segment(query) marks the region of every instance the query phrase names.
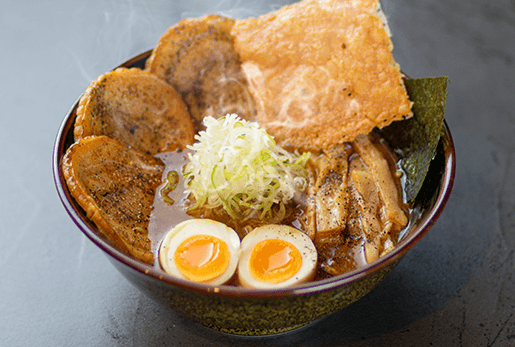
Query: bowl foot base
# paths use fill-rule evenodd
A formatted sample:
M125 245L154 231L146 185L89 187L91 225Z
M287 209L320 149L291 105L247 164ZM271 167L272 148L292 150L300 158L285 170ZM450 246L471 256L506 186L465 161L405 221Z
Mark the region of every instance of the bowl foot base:
M308 327L314 324L321 319L318 319L314 321L286 327L272 328L264 328L260 329L256 328L231 328L221 327L214 325L203 325L203 326L216 331L226 334L231 335L238 335L244 337L260 337L275 336L289 333L298 331Z

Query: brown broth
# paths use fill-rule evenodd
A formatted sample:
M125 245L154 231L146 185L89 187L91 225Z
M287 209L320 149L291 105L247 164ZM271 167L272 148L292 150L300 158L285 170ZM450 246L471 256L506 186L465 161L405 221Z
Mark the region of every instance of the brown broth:
M186 213L186 197L184 192L185 188L182 172L182 168L187 162L187 154L191 150L184 150L175 152L166 152L155 155L165 163L166 167L163 174L163 183L157 188L154 200L154 204L150 219L148 230L148 236L151 241L151 250L154 255L154 265L159 266L158 261L158 253L160 244L169 230L181 222L193 218ZM176 202L172 204L167 203L161 195L161 191L167 183L166 179L168 172L175 170L179 175L179 181L175 190L174 190L167 195Z

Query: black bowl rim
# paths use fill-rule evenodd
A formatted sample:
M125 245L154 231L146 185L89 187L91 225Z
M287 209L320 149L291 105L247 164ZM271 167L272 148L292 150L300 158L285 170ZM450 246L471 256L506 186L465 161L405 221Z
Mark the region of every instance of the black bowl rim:
M422 218L409 235L399 242L395 249L377 260L359 269L326 279L307 283L298 286L281 289L249 289L224 285L215 287L176 278L169 275L155 267L136 260L116 249L91 229L86 220L77 210L68 191L61 169L61 163L66 137L72 125L72 119L81 95L67 113L58 131L53 150L53 170L54 182L60 199L68 214L83 234L102 250L109 257L125 265L142 274L178 287L185 289L222 296L254 298L282 297L297 295L306 295L342 287L366 277L370 274L386 267L401 259L404 254L418 243L434 224L441 214L450 196L455 176L456 164L454 143L448 125L444 119L444 140L445 169L441 180L442 184L434 205L430 211ZM129 67L149 57L152 49L135 56L117 67Z

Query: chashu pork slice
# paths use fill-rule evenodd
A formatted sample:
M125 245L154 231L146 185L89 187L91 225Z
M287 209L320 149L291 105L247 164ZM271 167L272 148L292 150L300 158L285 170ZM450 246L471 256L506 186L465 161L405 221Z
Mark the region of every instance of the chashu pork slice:
M195 128L187 107L182 98L173 87L157 77L143 70L136 68L118 68L99 77L89 85L79 103L74 130L75 141L91 135L105 135L152 155L166 151L172 151L194 142Z
M200 127L204 117L209 116L216 118L222 117L229 113L235 113L247 120L254 120L256 111L254 100L248 89L248 84L241 68L241 62L234 48L234 39L231 32L235 20L214 14L198 18L190 18L184 19L170 28L162 35L146 63L145 69L165 80L182 94L192 116Z
M89 219L93 221L103 235L119 250L137 259L149 264L153 264L153 255L151 251L151 243L148 237L148 226L156 189L160 185L162 176L165 166L161 160L129 147L118 141L105 136L92 136L81 139L67 150L62 163L64 176L71 195L85 211Z

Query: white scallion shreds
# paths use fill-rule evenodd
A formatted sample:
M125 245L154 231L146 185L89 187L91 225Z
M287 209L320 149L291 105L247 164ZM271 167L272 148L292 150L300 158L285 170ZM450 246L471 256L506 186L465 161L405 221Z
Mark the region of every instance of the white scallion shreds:
M244 120L233 114L218 119L207 117L203 120L206 130L195 136L197 142L188 148L193 150L184 169L186 193L192 193L196 201L192 209L203 206L210 208L221 206L233 217L245 217L257 212L260 219L268 218L273 206L277 204L279 213L284 213L284 207L294 196L296 192L305 190L308 184L305 166L310 154L306 152L299 156L282 149L264 129L260 129L257 123Z

